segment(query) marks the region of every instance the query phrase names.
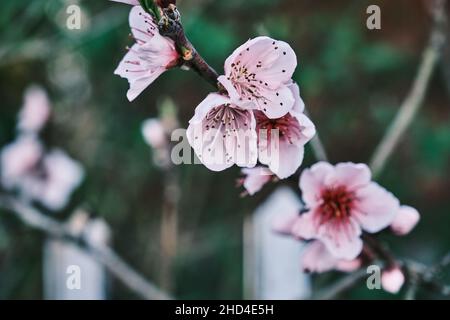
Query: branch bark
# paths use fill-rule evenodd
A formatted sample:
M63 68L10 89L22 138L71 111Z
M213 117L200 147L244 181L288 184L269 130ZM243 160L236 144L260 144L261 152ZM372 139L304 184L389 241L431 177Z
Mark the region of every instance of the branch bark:
M106 269L132 291L143 298L151 300L168 300L172 299L171 297L145 278L125 262L112 248L105 246L99 246L93 243L87 238L83 236L83 232L75 232L66 225L42 213L35 208L11 196L0 195L0 207L12 213L26 225L42 232L48 236L69 241L77 245L83 250L105 266Z

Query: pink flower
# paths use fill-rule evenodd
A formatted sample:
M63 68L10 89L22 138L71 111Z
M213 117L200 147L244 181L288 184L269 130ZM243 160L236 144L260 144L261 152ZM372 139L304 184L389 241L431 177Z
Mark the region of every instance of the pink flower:
M266 168L261 166L251 168L243 168L241 172L246 176L243 179L242 184L246 190L249 195L252 196L261 190L265 184L272 180L273 176L272 172Z
M24 106L23 106L19 116L18 129L23 132L28 132L32 133L37 132L45 125L50 116L50 104L46 92L39 87L33 86L26 90L24 97Z
M420 219L420 214L416 209L409 206L401 206L401 207L398 213L395 217L390 227L396 235L405 235L409 233L416 225Z
M277 119L268 118L265 113L255 110L254 113L256 118L258 137L258 158L261 163L269 166L270 170L276 174L281 180L294 174L303 162L305 144L311 140L315 134L315 127L308 117L302 113L304 109L304 104L300 97L298 86L294 84L290 86L296 101L292 110L282 117Z
M225 75L219 77L219 81L226 89L231 99L231 102L243 108L260 110L265 113L268 118L278 118L283 116L293 108L295 101L292 91L289 87L293 73L297 65L297 61L295 53L287 43L275 40L268 37L259 37L250 40L235 50L231 56L225 61Z
M194 117L190 120L187 132L187 139L202 163L211 170L216 171L221 171L235 164L242 167L255 167L257 159L257 140L255 119L251 110L244 110L231 103L229 98L220 94L212 93L207 96L196 108Z
M33 136L21 136L14 142L4 147L0 154L1 168L1 180L3 185L9 189L17 187L21 180L37 167L43 154L43 149L41 143Z
M43 174L36 173L24 179L22 188L29 197L40 202L50 210L62 210L67 204L73 191L79 186L83 179L84 175L84 171L80 164L72 159L61 150L54 150L45 156L43 160L42 167L39 171Z
M405 279L405 278L402 271L397 267L395 267L390 269L382 271L381 282L382 286L385 291L395 294L399 292L404 283Z
M346 272L353 272L361 267L361 260L359 259L348 260L338 259L330 253L322 242L318 241L313 241L308 244L304 251L301 259L302 263L302 269L306 272L317 273L321 273L333 270L336 270Z
M141 6L136 6L131 9L129 20L132 32L136 42L125 56L114 73L124 78L128 79L130 86L127 96L130 101L134 99L158 77L167 70L176 65L179 55L172 40L168 38L161 36L157 26L153 20L152 16L146 13Z
M135 6L141 5L140 4L138 0L110 0L112 1L119 2L132 5Z
M376 183L371 181L371 171L365 164L341 163L334 166L324 162L320 162L303 171L300 180L300 188L303 194L303 199L308 211L300 216L294 228L294 234L300 238L320 240L332 255L340 259L352 260L360 254L363 245L360 236L363 230L370 233L378 232L391 224L400 208L398 200L390 193Z
M156 119L148 119L143 123L142 128L142 133L144 138L148 145L155 149L161 148L167 145L168 139L166 135L165 129L163 125L160 120Z

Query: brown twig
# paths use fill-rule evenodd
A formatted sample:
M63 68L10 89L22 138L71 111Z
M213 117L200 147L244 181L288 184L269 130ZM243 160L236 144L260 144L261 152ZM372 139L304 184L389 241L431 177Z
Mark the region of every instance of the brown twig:
M319 134L316 129L316 133L315 135L311 141L311 146L315 157L317 161L324 161L329 162L325 147L324 146L320 138ZM306 116L310 117L310 115L307 109L305 108L304 112Z
M343 277L330 286L325 289L314 298L316 300L328 300L333 299L342 294L353 287L363 279L367 274L366 270L363 268L358 270Z
M219 89L218 78L218 73L206 62L187 38L181 21L181 17L175 5L171 4L168 7L163 9L163 15L159 24L159 30L162 35L172 39L175 43L177 49L181 55L183 60L183 66L190 68L197 72L200 76L216 88Z
M77 245L83 250L105 266L105 268L133 292L146 299L155 300L168 300L172 298L146 279L130 266L111 248L107 246L99 246L93 243L86 237L84 237L83 233L74 231L66 225L42 213L35 208L11 196L0 195L0 207L12 213L16 216L26 225L42 232L48 236L65 240Z
M445 28L447 21L445 10L446 0L435 0L432 11L433 21L433 27L429 42L423 53L423 56L415 79L412 88L401 105L398 113L385 135L376 149L370 162L370 167L372 168L373 176L376 177L380 174L408 127L410 126L423 102L432 76L439 59L446 37Z

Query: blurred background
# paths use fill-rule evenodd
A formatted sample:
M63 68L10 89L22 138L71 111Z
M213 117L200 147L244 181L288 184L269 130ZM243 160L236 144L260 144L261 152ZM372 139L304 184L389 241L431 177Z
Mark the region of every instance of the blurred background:
M31 84L38 84L46 90L53 106L53 115L43 135L46 144L64 149L85 168L85 180L73 195L69 204L62 212L48 214L61 221L67 219L78 207L106 221L111 231L111 245L122 257L149 279L170 291L180 299L239 299L244 297L243 264L243 223L275 188L274 183L253 197L240 198L242 189L236 187L236 179L240 177L240 170L235 167L220 173L211 172L201 165L182 165L166 169L155 165L152 149L144 141L141 132L142 121L159 116L162 109L176 110L179 127L186 127L194 109L212 88L194 73L172 70L164 74L131 104L126 98L127 81L112 74L130 44L128 20L129 6L104 0L91 1L59 0L3 0L0 12L0 147L15 140L17 115L23 104L23 93ZM261 0L178 0L187 34L200 53L220 74L223 70L223 62L234 49L251 37L267 34L290 43L297 54L300 63L294 75L332 163L343 161L367 162L410 88L429 34L431 22L426 0L365 1ZM378 181L405 202L421 211L422 219L416 230L406 237L383 236L399 256L410 257L424 263L436 263L450 246L450 57L448 46L433 78L423 107ZM44 236L21 223L17 218L0 209L0 299L44 299ZM107 297L113 299L140 298L110 276L107 281ZM380 290L370 291L362 284L346 294L345 298L396 298ZM82 10L81 30L68 30L66 7L76 3ZM368 30L366 9L371 3L381 6L381 30ZM334 272L311 278L313 289L330 283L340 275ZM175 231L168 226L164 214L176 199ZM298 176L282 183L297 193ZM308 145L303 168L316 161ZM172 237L169 247L163 242L166 236ZM430 294L423 292L418 297L433 298Z

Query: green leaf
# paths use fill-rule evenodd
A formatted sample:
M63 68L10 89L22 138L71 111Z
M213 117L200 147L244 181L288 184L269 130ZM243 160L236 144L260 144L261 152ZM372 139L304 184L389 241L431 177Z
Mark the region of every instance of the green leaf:
M140 3L143 9L154 17L158 22L161 18L159 9L154 0L139 0Z

